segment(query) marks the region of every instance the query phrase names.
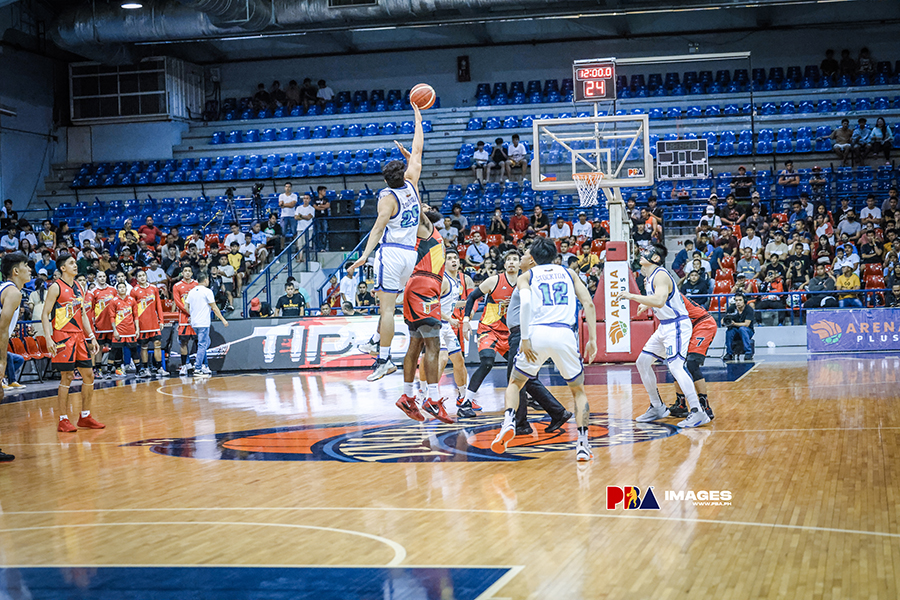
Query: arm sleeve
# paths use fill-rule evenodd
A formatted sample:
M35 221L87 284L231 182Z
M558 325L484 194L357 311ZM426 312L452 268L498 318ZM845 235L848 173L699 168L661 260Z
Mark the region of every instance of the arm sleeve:
M155 303L158 316L159 320L160 330L164 325L164 312L160 294L159 292L159 288L152 284L155 289Z
M478 302L484 295L484 294L479 287L475 287L470 293L470 294L466 301L466 305L464 311L464 316L470 316Z

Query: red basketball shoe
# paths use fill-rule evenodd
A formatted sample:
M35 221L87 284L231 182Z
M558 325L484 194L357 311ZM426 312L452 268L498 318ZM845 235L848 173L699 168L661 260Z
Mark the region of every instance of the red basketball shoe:
M414 420L422 422L426 419L419 409L414 397L410 397L405 394L400 397L400 399L394 404L399 408L409 417Z
M447 414L443 404L444 399L436 400L428 399L423 405L423 409L436 419L446 424L453 424L454 422L452 418Z
M104 429L105 425L95 420L91 414L86 417L82 417L78 420L77 425L79 428L94 429Z
M76 432L77 428L71 424L68 418L64 419L61 419L58 424L58 432Z

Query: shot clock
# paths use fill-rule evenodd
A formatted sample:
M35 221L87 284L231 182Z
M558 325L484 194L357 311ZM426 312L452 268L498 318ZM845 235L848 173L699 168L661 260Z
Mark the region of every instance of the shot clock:
M616 96L615 75L615 61L611 59L600 59L598 60L575 61L573 65L574 95L574 102L595 102L615 100Z

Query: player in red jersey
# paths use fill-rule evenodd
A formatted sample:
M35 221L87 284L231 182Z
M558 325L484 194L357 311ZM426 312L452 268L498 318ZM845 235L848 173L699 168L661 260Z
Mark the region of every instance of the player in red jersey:
M197 336L190 324L190 315L184 300L189 292L199 284L193 278L193 272L190 266L185 266L182 271L182 279L173 285L173 300L178 311L179 318L177 330L180 344L181 364L179 375L186 376L194 368L188 357L189 351L188 345L192 342L195 353L197 348Z
M404 317L409 329L409 344L404 361L404 393L395 405L414 420L425 421L416 403L414 379L419 358L424 347L421 371L427 384L426 400L421 408L440 421L449 424L454 421L446 412L440 392L439 381L441 373L439 361L440 353L440 334L442 325L441 304L441 292L445 267L445 252L442 238L433 224L441 215L422 203L416 244L417 260L404 291L403 304Z
M137 274L137 285L131 290L131 295L137 303L138 320L140 331L139 344L141 348L141 360L143 368L140 373L141 378L149 378L153 376L148 346L153 345L153 356L158 377L164 377L169 374L162 368L161 331L164 320L163 309L158 287L149 284L146 271L140 270Z
M125 370L121 368L124 358L124 349L128 348L132 357L136 357L138 348L137 342L140 332L138 321L137 302L129 293L125 282L119 282L116 287L118 295L109 303L109 309L113 315L114 326L113 353L113 362L116 367L116 375L123 375Z
M48 343L48 348L52 356L51 362L60 372L60 382L58 394L59 414L58 432L77 432L67 416L69 387L74 377L74 369L78 369L82 377L82 409L77 425L82 428L101 429L106 427L91 416L90 412L94 380L91 357L100 351L92 330L89 315L83 310L84 291L75 281L78 269L75 257L61 252L56 261L61 276L48 287L41 319L43 331Z
M98 271L95 277L95 287L88 292L85 301L97 339L100 350L94 357L94 363L97 368L99 379L112 375L107 365L108 357L108 349L104 354L103 346L111 346L113 339L113 332L112 313L106 310L109 303L116 295L116 288L107 284L107 274L103 271Z
M692 329L691 340L688 347L685 367L693 379L701 407L707 414L711 420L715 418L708 401L708 391L707 384L701 370L709 348L716 334L718 326L715 320L705 309L682 294L685 306L692 323ZM686 404L686 398L677 382L675 382L676 402L669 408L670 416L678 418L685 418L690 414ZM647 308L642 304L638 311L638 315Z

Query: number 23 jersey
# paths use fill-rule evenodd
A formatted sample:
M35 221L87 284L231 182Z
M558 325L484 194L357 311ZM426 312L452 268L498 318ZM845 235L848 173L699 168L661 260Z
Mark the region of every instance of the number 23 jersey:
M420 206L418 194L415 188L409 181L405 181L404 187L398 188L386 188L381 191L379 199L384 198L392 194L395 198L398 206L396 211L391 217L386 226L381 242L383 246L392 246L415 249L416 245Z

